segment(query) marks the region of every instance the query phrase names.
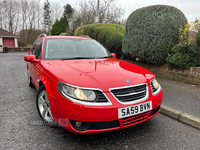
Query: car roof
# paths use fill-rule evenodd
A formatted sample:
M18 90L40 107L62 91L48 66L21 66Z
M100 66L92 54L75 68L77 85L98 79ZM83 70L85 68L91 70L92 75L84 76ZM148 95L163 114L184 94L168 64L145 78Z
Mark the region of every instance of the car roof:
M87 36L45 36L47 37L43 37L41 38L52 39L56 39L54 38L59 39L87 39L94 40Z

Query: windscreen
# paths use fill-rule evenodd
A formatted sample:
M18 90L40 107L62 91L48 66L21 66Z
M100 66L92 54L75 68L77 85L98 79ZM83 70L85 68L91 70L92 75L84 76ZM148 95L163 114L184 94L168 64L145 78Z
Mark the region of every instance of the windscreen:
M69 39L65 38L67 39L46 39L45 46L44 56L44 60L58 60L77 59L85 59L104 58L112 58L112 55L100 44L98 42L94 40L80 39Z

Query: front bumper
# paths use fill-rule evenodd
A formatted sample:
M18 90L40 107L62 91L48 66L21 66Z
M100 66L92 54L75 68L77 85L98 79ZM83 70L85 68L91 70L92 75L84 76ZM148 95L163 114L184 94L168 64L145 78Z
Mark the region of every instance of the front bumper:
M93 106L83 105L67 100L65 97L61 96L57 99L51 96L49 96L50 103L52 111L52 114L54 118L58 123L59 125L68 130L72 132L83 134L94 134L102 132L110 131L114 130L121 129L135 125L146 121L153 117L157 114L159 113L163 95L163 93L161 89L160 93L155 96L149 95L149 98L145 101L138 103L137 104L144 103L150 101L152 101L152 110L139 114L131 116L124 118L118 118L118 108L126 107L132 105L126 105L118 103L111 94L107 93L106 94L109 99L113 102L112 105L106 106Z

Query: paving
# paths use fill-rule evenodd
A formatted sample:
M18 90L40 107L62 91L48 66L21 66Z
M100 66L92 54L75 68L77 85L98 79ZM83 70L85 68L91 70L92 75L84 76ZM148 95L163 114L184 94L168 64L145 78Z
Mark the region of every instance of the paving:
M182 122L183 122L199 129L200 129L200 86L196 85L189 84L178 81L175 81L161 78L157 78L163 89L163 100L161 108L161 113L162 113Z

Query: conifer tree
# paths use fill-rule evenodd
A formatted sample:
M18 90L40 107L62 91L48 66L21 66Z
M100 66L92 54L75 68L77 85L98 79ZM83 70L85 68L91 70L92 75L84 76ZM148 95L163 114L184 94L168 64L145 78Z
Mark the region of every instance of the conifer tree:
M53 24L51 32L51 35L59 35L61 33L65 33L67 29L69 26L67 18L65 14L63 15L65 16L61 17L60 21L56 20L57 21Z
M45 24L48 28L48 32L50 36L50 26L52 22L51 21L51 17L50 16L51 12L50 8L50 4L49 0L46 0L45 4L44 2L44 26Z

